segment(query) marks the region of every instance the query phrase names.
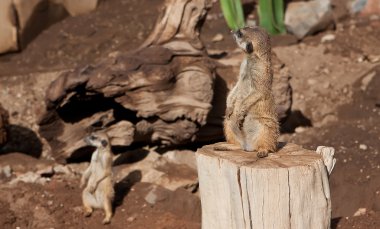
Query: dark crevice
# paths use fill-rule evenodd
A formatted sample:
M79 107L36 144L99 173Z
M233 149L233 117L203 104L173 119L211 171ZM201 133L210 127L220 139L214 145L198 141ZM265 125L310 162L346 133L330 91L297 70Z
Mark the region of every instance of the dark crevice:
M310 119L304 115L301 111L297 110L295 110L291 112L291 113L285 121L281 127L281 133L294 133L296 128L299 127L312 127L312 123Z
M76 150L71 154L69 158L66 159L66 163L77 163L89 161L91 160L92 153L96 150L96 148L92 146L84 146L86 147L82 147Z
M68 101L61 107L57 108L57 114L64 122L69 123L75 123L92 116L94 114L100 112L104 112L109 110L113 110L113 114L115 121L109 124L109 126L121 120L127 120L133 123L137 123L139 120L136 116L136 112L129 110L125 108L120 104L116 102L113 98L104 97L103 94L86 91L82 85L81 87L77 88L74 95L68 99ZM101 123L98 123L94 125L101 125Z

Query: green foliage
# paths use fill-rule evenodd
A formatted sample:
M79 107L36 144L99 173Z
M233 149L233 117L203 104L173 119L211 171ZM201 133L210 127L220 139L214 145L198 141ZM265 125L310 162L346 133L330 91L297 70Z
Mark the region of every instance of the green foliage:
M244 17L242 5L240 1L241 0L220 0L221 8L225 19L230 29L235 30L244 27L245 23L244 22Z
M286 30L284 24L284 4L283 0L259 0L259 4L258 11L260 22L260 26L264 28L271 34L281 34L286 32Z

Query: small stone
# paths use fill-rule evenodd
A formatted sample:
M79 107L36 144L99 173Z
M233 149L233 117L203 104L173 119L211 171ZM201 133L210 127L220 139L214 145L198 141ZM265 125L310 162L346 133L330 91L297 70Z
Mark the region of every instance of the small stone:
M336 39L334 38L336 38L334 34L328 34L324 35L321 39L322 44L323 43L330 42L334 40Z
M355 217L360 216L366 214L366 208L359 208L354 214L353 216Z
M2 171L4 175L8 178L12 176L12 170L10 166L8 165L6 165L6 166L2 168Z
M144 199L150 204L153 205L156 203L157 199L157 194L155 192L155 188L153 188L145 197Z
M363 144L360 144L359 147L359 149L363 150L367 150L368 149L367 145Z
M50 200L46 203L50 206L53 205L53 201L51 200Z
M224 38L222 34L219 33L217 34L212 38L212 42L218 42L223 40Z
M307 129L305 127L299 126L300 127L296 127L295 130L296 133L302 133Z
M70 174L72 173L70 169L68 167L58 164L59 165L55 165L53 168L54 172L58 174Z
M133 222L135 219L135 217L131 217L133 216L127 218L128 223L129 222Z

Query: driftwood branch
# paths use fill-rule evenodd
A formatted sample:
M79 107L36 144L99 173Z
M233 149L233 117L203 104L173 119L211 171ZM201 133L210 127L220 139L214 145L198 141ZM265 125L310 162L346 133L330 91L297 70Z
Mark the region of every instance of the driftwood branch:
M212 106L214 79L214 65L208 58L203 49L203 45L198 37L201 23L205 16L209 2L205 0L166 0L165 5L165 10L159 19L153 32L139 49L126 53L113 53L99 63L87 66L65 73L52 83L47 92L47 110L41 118L40 125L40 134L46 138L52 147L53 156L58 159L66 159L84 146L83 138L90 130L101 129L107 131L113 145L129 146L133 143L155 143L167 145L182 144L195 140L195 135L205 123Z

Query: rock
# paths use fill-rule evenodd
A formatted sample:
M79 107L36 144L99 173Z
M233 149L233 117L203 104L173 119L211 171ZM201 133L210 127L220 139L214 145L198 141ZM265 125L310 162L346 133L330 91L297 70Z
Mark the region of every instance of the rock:
M1 170L2 174L6 175L4 176L8 178L12 176L12 170L10 166L8 165L4 166Z
M334 34L328 34L324 35L321 39L321 42L324 43L329 42L335 40L335 38L336 38Z
M212 38L212 42L218 42L223 40L224 38L222 34L219 33L217 34Z
M378 0L355 0L353 1L348 3L348 8L351 14L358 14L358 13L363 16L374 14L380 14L380 1Z
M153 151L151 151L143 160L136 162L132 164L124 164L120 162L120 158L115 160L116 166L114 166L114 175L116 183L126 181L124 180L131 177L129 176L138 170L140 177L136 178L138 181L150 183L162 186L170 190L175 190L182 187L193 191L197 188L198 181L197 178L197 173L195 169L183 164L176 164L167 160L170 160L166 158Z
M354 214L353 216L355 217L358 216L365 215L367 211L367 209L365 208L359 208Z
M42 177L37 173L29 171L29 172L22 174L16 177L15 179L11 180L9 184L12 185L14 185L18 183L18 182L31 183L35 183L43 185L50 179L48 178L44 178Z
M175 164L183 164L188 166L196 170L197 169L195 157L195 152L188 150L172 150L174 151L169 151L164 154L163 157L164 158L168 161Z
M80 0L82 1L74 0L61 0L61 4L63 4L65 8L69 13L72 16L74 16L87 13L92 11L96 9L98 2L98 0Z
M59 174L71 175L72 173L72 171L66 166L59 164L57 165L56 165L53 167L54 173Z
M369 84L376 74L376 71L373 71L371 72L362 78L361 83L360 89L364 91L366 90Z
M14 51L18 50L17 29L16 22L16 17L15 13L12 9L12 0L1 0L0 3L0 53L6 53L4 52Z
M19 50L17 49L24 47L38 34L46 28L68 16L68 13L73 16L89 12L95 9L98 3L98 0L83 0L79 1L75 0L29 0L27 1L23 0L0 0L0 53Z
M295 35L300 39L308 35L313 33L324 29L333 22L333 16L331 4L330 0L311 0L313 1L301 2L290 2L287 7L285 14L285 24L289 32Z
M76 163L68 164L66 165L70 171L76 175L82 175L84 171L88 168L89 164L89 162L83 162L81 163Z
M168 212L176 217L184 220L188 222L201 222L201 205L199 197L181 188L174 191L169 190L159 186L147 183L140 182L133 186L134 190L134 195L138 195L138 199L139 198L145 199L149 204L153 203L155 208L159 209L163 212ZM195 227L185 227L188 228L201 228L200 224L199 226ZM131 217L137 218L132 215ZM179 228L184 228L182 227L176 227Z
M352 0L354 1L349 1L348 4L348 8L350 12L350 13L354 14L358 13L363 10L363 9L367 3L367 0Z
M9 117L8 112L0 105L0 147L4 145L6 143L7 139L7 127L9 123L8 122ZM1 13L0 16L1 18ZM1 2L0 4L1 6ZM1 24L1 20L0 22Z
M145 197L144 199L150 204L152 205L156 204L157 201L162 201L168 198L168 192L163 189L164 188L159 187L156 185L152 185L151 189Z
M364 144L360 144L359 147L359 149L363 150L367 150L368 148L368 146Z

